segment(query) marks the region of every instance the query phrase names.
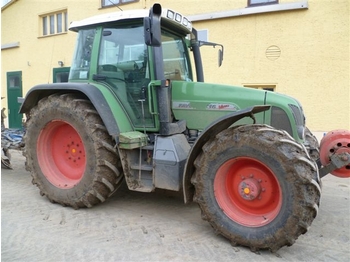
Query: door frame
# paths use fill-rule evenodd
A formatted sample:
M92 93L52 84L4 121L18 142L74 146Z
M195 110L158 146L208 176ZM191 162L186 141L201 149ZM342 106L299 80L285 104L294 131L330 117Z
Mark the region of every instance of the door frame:
M58 68L53 68L53 83L58 83L57 78L57 74L60 73L68 73L69 75L70 67L60 67ZM67 81L68 83L68 79L67 77ZM60 82L62 82L61 80ZM64 80L63 82L65 82Z

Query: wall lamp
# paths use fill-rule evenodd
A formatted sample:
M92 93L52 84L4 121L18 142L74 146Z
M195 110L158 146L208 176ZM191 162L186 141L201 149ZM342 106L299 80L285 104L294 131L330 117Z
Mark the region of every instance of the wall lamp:
M61 67L65 66L64 65L64 62L62 61L58 61L58 65Z

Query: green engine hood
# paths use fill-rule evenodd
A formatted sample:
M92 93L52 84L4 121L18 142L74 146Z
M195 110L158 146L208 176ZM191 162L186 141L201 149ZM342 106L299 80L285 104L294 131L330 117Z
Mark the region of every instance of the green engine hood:
M262 105L271 105L271 109L255 115L256 123L267 124L275 127L278 129L283 129L290 133L297 141L303 140L304 116L302 109L298 101L291 97L281 94L269 91L240 87L197 82L188 82L172 81L172 110L176 119L186 120L188 129L202 130L215 120L229 113L253 106ZM245 118L234 124L244 124L253 123L253 119Z
M187 123L187 127L190 129L202 130L212 122L218 118L235 111L255 105L264 105L266 91L241 87L222 85L198 82L188 82L172 81L172 107L173 113L176 119L185 119ZM264 113L261 113L256 116L259 121L263 123Z

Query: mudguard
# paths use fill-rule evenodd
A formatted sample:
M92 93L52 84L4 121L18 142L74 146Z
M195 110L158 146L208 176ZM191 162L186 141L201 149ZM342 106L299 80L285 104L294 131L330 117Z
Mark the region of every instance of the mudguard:
M81 83L55 83L53 84L43 84L35 86L29 90L20 109L19 113L28 113L32 107L36 106L39 100L52 94L60 92L81 93L85 95L92 103L96 109L105 125L110 135L115 138L119 135L120 131L112 111L105 98L101 92L98 88L91 84Z
M184 202L187 203L192 201L193 197L194 189L191 183L191 178L194 171L194 166L193 164L199 153L200 153L203 146L209 139L224 130L228 128L233 124L239 120L245 117L250 117L254 119L254 114L258 113L263 112L270 109L270 106L262 105L264 106L256 106L237 111L231 114L226 115L220 118L213 122L203 131L194 144L191 149L185 166L183 177L183 186Z

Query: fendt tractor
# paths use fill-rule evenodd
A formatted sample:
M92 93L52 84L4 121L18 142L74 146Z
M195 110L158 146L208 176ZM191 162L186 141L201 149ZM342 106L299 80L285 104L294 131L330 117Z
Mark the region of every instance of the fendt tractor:
M75 208L90 207L105 201L125 181L129 190L151 192L160 189L183 192L185 204L195 200L200 207L203 219L208 221L216 233L221 234L235 245L247 246L254 250L267 249L274 252L284 246L291 246L299 236L307 231L318 212L321 193L321 178L330 172L339 177L350 177L350 131L342 129L329 132L323 139L320 147L316 138L305 125L305 117L301 106L296 99L275 92L216 84L205 83L200 50L204 46L216 47L220 65L223 60L223 45L198 40L196 31L186 17L170 9L162 9L161 4L156 4L149 10L121 11L97 16L71 23L69 29L77 33L77 42L69 76L69 82L37 85L29 90L19 112L26 114L25 154L26 160L26 169L31 172L33 182L51 202Z

